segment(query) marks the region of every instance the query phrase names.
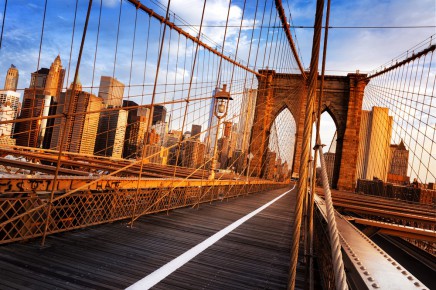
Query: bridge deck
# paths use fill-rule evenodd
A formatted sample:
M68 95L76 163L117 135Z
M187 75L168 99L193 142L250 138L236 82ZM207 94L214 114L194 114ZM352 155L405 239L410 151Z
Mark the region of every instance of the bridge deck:
M141 279L198 244L235 221L275 198L286 190L282 189L211 204L201 205L199 209L188 208L171 211L169 215L161 214L145 216L136 221L133 230L127 226L125 221L47 237L47 247L40 249L39 240L25 243L0 246L0 288L67 288L71 289L96 288L118 289L127 287ZM238 227L157 284L153 289L285 289L288 279L290 244L295 195L295 189ZM299 278L296 288L301 288L305 270L298 267Z

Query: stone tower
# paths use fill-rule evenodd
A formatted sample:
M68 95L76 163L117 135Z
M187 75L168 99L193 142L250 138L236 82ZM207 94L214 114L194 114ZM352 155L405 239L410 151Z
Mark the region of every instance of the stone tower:
M47 77L46 82L44 93L44 95L52 96L58 98L62 89L65 73L65 71L62 66L61 60L59 55L58 55L53 62L50 67L50 69Z
M39 117L45 117L56 114L57 104L61 94L65 73L65 69L63 69L59 54L50 66L50 69L42 68L31 74L31 83L29 87L24 90L22 110L19 119L23 119ZM15 135L17 145L21 146L50 148L54 119L44 119L38 120L34 119L29 121L27 120L17 123Z
M11 67L8 69L5 81L4 90L9 91L16 91L17 89L19 74L18 69L12 64L11 63Z

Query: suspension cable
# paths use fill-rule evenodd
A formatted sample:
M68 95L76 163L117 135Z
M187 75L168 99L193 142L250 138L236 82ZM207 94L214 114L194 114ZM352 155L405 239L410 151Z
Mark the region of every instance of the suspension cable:
M285 13L282 5L282 1L280 0L275 0L276 7L284 30L293 54L297 63L301 73L304 79L307 79L307 77L303 66L298 55L298 53L296 47L289 29L289 24L287 21Z
M319 53L324 2L323 0L317 0L317 5L315 19L315 28L313 40L312 52L309 79L309 90L307 96L303 134L301 159L299 171L299 177L297 199L295 207L295 214L293 226L292 241L291 256L290 279L288 285L288 289L292 290L295 288L296 276L296 272L298 257L300 238L300 231L302 218L303 202L307 193L308 164L309 160L309 147L312 125L312 118L313 106L316 95L317 83L317 73Z
M60 143L57 163L53 181L54 185L56 185L58 181L58 175L61 164L61 160L66 134L69 128L71 121L71 117L68 112L72 109L75 98L77 81L85 41L88 24L92 6L92 0L89 0L86 18L84 26L82 38L79 52L78 57L72 89L68 108L66 112L66 121L64 130L62 130L62 135ZM51 210L53 206L54 193L56 186L53 186L50 195L50 202L48 203L47 218L45 223L43 236L41 244L44 246L47 232L50 220Z
M310 193L310 200L308 209L309 211L308 220L309 218L308 227L309 232L308 236L309 258L309 289L312 290L314 289L314 279L313 256L314 255L313 248L313 229L314 223L313 219L314 209L314 199L316 183L316 167L318 156L318 151L314 150L314 155L312 173L311 181L312 181ZM324 40L323 48L322 65L320 84L320 93L318 98L316 120L316 139L315 141L316 145L320 145L320 125L321 107L323 98L324 88L324 82L325 70L327 47L328 35L328 31L330 12L330 8L331 0L328 0L327 4L327 8L325 21Z

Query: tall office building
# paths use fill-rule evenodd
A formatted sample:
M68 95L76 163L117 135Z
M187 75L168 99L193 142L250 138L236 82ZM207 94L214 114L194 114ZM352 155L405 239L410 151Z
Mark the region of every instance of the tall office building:
M147 163L152 163L156 164L165 165L167 164L168 154L168 150L164 147L160 146L156 144L149 144L145 145L145 157L144 162Z
M150 114L150 109L141 107L141 108L128 109L128 114L124 145L123 154L123 158L136 158L141 156L144 143L145 134ZM136 102L125 100L123 102L123 107L133 107L137 106Z
M79 91L75 91L74 98L71 102L72 90L68 89L65 93L62 93L59 99L59 105L56 112L58 115L68 111L76 113L72 118L68 130L65 134L64 144L63 150L76 153L87 154L93 154L98 127L100 112L99 112L103 107L103 100L100 98L87 92ZM56 118L54 123L53 132L51 140L50 148L54 150L59 150L61 142L62 130L65 130L64 118ZM71 110L69 107L72 101L72 105Z
M161 105L154 105L153 110L153 116L152 125L154 125L159 122L164 123L165 123L167 110L165 106Z
M109 76L101 76L98 96L102 98L106 108L117 108L122 107L123 104L124 84L116 79Z
M287 161L285 161L282 165L281 163L279 174L279 181L283 181L282 182L288 179L290 174L289 171L289 167Z
M182 157L181 154L182 150L179 151L179 146L177 145L179 141L180 139L181 141L182 132L180 131L171 130L165 137L164 146L169 149L168 150L168 164L171 165L181 164ZM179 153L179 158L177 158L177 153Z
M244 93L242 103L238 125L238 131L239 137L237 141L236 148L244 152L248 151L251 134L251 128L253 124L255 111L257 92L257 90L247 89Z
M235 171L236 172L242 174L245 172L246 175L247 164L248 160L247 159L247 153L242 151L238 149L236 149L233 153L231 161L232 167L234 167Z
M4 90L7 91L11 91L16 92L18 84L19 74L18 70L12 63L9 69L8 68L7 74L5 80Z
M160 146L160 136L156 131L154 128L152 128L148 135L148 139L146 143L149 145L156 145Z
M59 55L58 55L49 69L43 68L31 74L31 83L29 87L24 90L23 102L21 112L19 119L33 118L38 117L46 117L55 114L59 97L60 97L65 74L65 69L63 69ZM54 121L53 119L41 119L37 120L25 121L17 123L14 131L14 135L17 145L23 146L49 148L50 144Z
M235 167L233 159L233 154L236 148L236 142L238 137L237 134L237 125L234 125L231 121L227 121L223 122L224 128L223 133L223 137L219 139L217 144L219 155L218 160L222 169L232 168Z
M390 154L390 146L393 118L388 115L389 108L373 107L371 111L362 111L361 125L360 128L359 143L357 163L357 178L373 180L373 178L377 178L386 182L389 168Z
M194 139L199 140L200 138L201 131L202 127L201 125L192 124L191 129L191 135Z
M198 168L202 166L204 162L205 158L205 153L206 145L203 143L197 140L189 140L185 142L184 143L184 148L183 152L182 165L185 167L194 168Z
M232 130L232 124L233 126L232 122L228 121L224 121L223 123L224 127L224 131L223 133L224 137L230 138Z
M51 65L47 75L45 86L44 95L47 95L52 96L57 98L59 97L62 90L65 74L65 70L62 65L61 60L59 54L55 59Z
M266 157L264 167L263 179L264 178L268 180L273 180L275 176L276 170L276 159L277 153L270 151L269 148L266 154Z
M7 123L5 124L0 124L0 145L15 145L15 139L12 138L12 123ZM14 118L14 112L11 106L10 107L10 102L7 102L3 104L0 104L0 121L12 121Z
M218 160L217 168L226 169L229 162L229 155L228 155L230 143L230 138L229 138L225 136L221 138L220 138L217 143L218 158L217 162Z
M10 90L0 90L0 104L6 104L8 101L10 104L10 106L14 112L13 119L15 119L18 117L20 108L20 93Z
M180 141L182 136L182 131L172 130L165 136L164 146L166 147L170 147L178 143L179 139Z
M210 100L209 111L208 125L206 134L205 138L206 148L208 154L211 155L213 154L215 141L217 137L217 132L219 136L218 120L214 114L215 106L214 98L216 90L214 90L212 94L212 96Z
M159 140L158 145L163 146L165 141L165 136L167 135L168 131L168 124L167 122L163 122L159 121L152 126L152 127L159 136Z
M397 183L407 183L410 181L408 175L407 177L408 166L409 152L406 148L404 144L403 140L398 144L390 144L390 162L388 176L388 182Z
M325 161L328 180L330 187L332 186L332 181L334 169L335 159L336 154L334 153L328 152L323 154L324 156Z
M121 110L107 111L101 112L99 121L97 134L94 151L94 154L97 155L109 157L121 158L124 145L124 139L125 135L128 116L128 112L125 110L119 109Z
M228 154L229 158L233 158L233 155L236 149L237 142L239 138L238 133L238 124L233 124L231 129L229 147ZM234 164L231 164L229 161L229 166L234 168Z

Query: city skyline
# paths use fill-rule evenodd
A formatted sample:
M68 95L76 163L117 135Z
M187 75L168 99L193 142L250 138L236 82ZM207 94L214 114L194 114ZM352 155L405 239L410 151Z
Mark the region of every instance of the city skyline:
M116 117L116 119L121 118L123 123L121 125L118 120L110 127L101 127L100 124L101 122L105 123L104 116L96 117L101 121L98 121L99 125L94 125L96 131L98 127L99 132L113 132L117 132L113 137L111 134L112 141L107 141L110 135L104 135L104 136L100 133L95 132L90 135L88 134L86 138L82 140L82 142L88 143L86 139L95 140L95 137L89 137L92 136L96 136L97 143L95 143L95 150L93 145L87 145L90 149L85 150L85 151L78 149L78 151L73 149L72 152L76 151L81 153L90 154L94 154L106 156L110 156L118 158L124 157L123 148L127 151L126 146L124 143L129 142L124 137L126 133L128 125L127 120L127 114L129 113L121 108L125 106L129 106L138 107L139 110L142 107L133 102L123 99L124 93L124 84L114 78L106 76L101 76L101 79L98 94L100 97L102 105L97 107L96 108L94 104L94 109L98 110L105 107L111 109L118 108L119 110L105 112L109 117L108 122L114 123L110 121L111 115L115 114L121 117ZM65 92L63 92L58 79L61 80L63 76L61 60L59 54L53 62L50 69L41 68L39 71L32 73L32 81L29 85L29 89L32 89L32 85L36 88L41 88L41 94L55 95L58 99L62 93L63 98L62 96L59 100L58 109L54 111L58 114L61 114L63 109L62 103L65 103L65 94L71 93L72 84L70 84L70 89ZM244 144L245 132L246 128L242 129L241 125L242 126L246 126L245 122L250 120L250 116L255 113L254 111L250 113L249 111L254 109L253 104L247 100L253 100L247 97L252 93L247 91L243 96L243 104L246 104L241 107L241 113L238 119L241 123L235 123L235 129L240 135L242 134L243 138L239 138L238 141L234 141L233 149L230 149L232 152L237 148L239 150L243 149ZM166 145L165 143L166 137L169 131L174 131L174 129L168 128L168 122L166 122L166 110L165 106L161 106L157 104L154 111L153 118L151 125L152 130L155 130L159 124L167 124L165 131L159 131L158 138L160 146ZM270 142L269 148L275 147L275 151L279 153L272 155L268 153L267 156L274 156L274 160L281 160L280 147L278 143L280 139L274 139L274 135L277 135L277 130L275 122L272 128L272 138ZM219 151L222 152L229 150L229 144L223 146L223 138L230 138L229 132L234 129L229 129L230 127L226 125L226 122L220 126L223 126L220 139L218 142ZM193 141L198 140L202 144L207 145L207 135L208 130L201 131L201 125L192 124L192 132L195 127L195 134L199 135L193 139ZM59 147L57 142L60 140L54 140L59 137L59 130L55 127L60 125L56 123L58 119L53 123L54 127L53 135L53 139L43 141L51 145L46 149L51 149ZM385 168L381 170L386 172L382 175L377 174L383 177L379 178L386 181L389 169L388 167L392 161L392 156L388 154L383 154L386 156ZM231 160L232 153L228 156L222 157L223 152L219 154L219 160L226 160L218 162L223 164L228 164L227 162ZM183 161L182 165L190 167L195 167L199 166L199 161ZM380 134L386 137L387 146L398 146L391 143L391 139L390 135ZM79 79L75 89L79 92L83 90L82 85ZM371 178L367 176L369 176L374 173L364 173L359 177L365 179ZM147 154L157 154L157 147L151 151L148 149L146 150ZM116 152L114 151L114 155L105 153L102 154L101 152L105 152L109 149L111 153L115 148L118 148ZM292 159L285 158L286 164L291 163L292 165ZM60 77L53 75L53 70L60 73ZM10 67L14 69L14 73L18 74L18 69L14 66ZM265 176L272 177L271 173L266 170ZM124 141L119 145L114 145L114 142L120 142L121 138ZM369 156L371 154L366 154L368 160L374 159ZM362 126L366 128L367 125L363 125L364 122L374 122L372 121L363 121ZM361 134L368 134L365 130L361 130ZM114 87L117 91L116 93L111 93ZM270 157L267 157L267 162L269 165L272 161L268 161ZM202 135L205 136L203 140L198 137ZM226 166L224 165L223 168L220 166L217 167L225 170ZM27 92L28 98L33 93ZM361 143L361 147L368 146L363 143ZM41 76L46 76L47 79L41 79ZM391 121L390 130L392 130L392 116ZM365 140L365 138L361 136L361 142ZM183 154L184 158L188 158L187 157L186 153ZM82 91L80 94L84 93L88 95L90 94ZM209 111L209 118L215 118L211 117L211 113ZM8 80L5 80L5 87L8 82ZM152 160L162 160L160 159L152 158ZM402 175L407 175L407 163L406 166L406 174ZM402 147L404 147L403 141L401 141ZM194 147L188 147L192 151ZM234 124L232 123L227 121L227 124ZM385 150L381 150L385 153L388 152ZM6 99L1 99L4 103ZM209 121L209 125L214 124ZM167 161L167 156L163 160ZM146 115L149 115L149 109ZM121 131L118 129L120 128L124 129ZM52 133L50 130L50 139ZM211 106L211 110L215 107ZM365 116L364 120L368 119ZM213 133L216 134L216 129ZM366 172L367 169L362 169ZM85 118L81 121L84 122ZM200 151L203 152L204 148ZM378 108L373 108L374 110ZM367 165L363 167L366 168ZM81 142L76 143L80 144ZM84 97L80 97L81 99ZM148 120L148 116L146 119ZM236 144L238 144L236 148ZM191 155L193 154L191 151ZM92 97L96 98L95 96ZM213 125L216 126L217 124Z
M243 103L244 92L246 88L255 88L258 81L254 78L250 78L238 83L231 79L222 78L218 81L215 75L205 70L208 66L198 67L183 66L181 62L169 65L185 52L194 49L194 43L175 43L175 35L167 35L168 47L165 51L158 75L155 60L159 51L156 25L139 25L135 31L131 24L138 15L138 23L142 24L140 12L136 15L134 9L122 9L126 3L122 1L103 1L103 7L98 2L93 5L91 21L84 49L84 60L79 71L83 90L95 95L102 87L97 83L101 77L106 76L117 80L126 85L122 100L135 101L140 105L150 104L152 97L156 97L154 101L156 105L169 103L167 120L169 124L167 130L188 130L193 123L206 128L211 117L207 115L213 90L226 82L234 99L228 115L235 124L240 114L239 109ZM18 28L22 29L23 35L27 35L28 27L24 25L33 18L24 19L22 24L16 22L13 14L6 15L5 28L8 28L4 40L4 48L7 52L0 61L0 67L5 67L0 74L6 74L6 68L13 63L20 71L18 82L18 91L23 93L23 82L29 81L29 75L42 70L56 55L64 58L65 77L60 87L63 91L70 86L74 75L74 64L77 53L85 6L78 2L77 21L73 28L72 16L75 8L72 2L65 2L67 9L61 10L58 3L51 5L47 12L47 20L42 43L35 33L23 38L20 42L11 34ZM336 17L329 44L330 61L334 62L339 37L342 44L349 45L336 31L346 31L342 34L353 40L364 32L372 42L386 45L391 31L383 27L390 23L398 25L397 20L389 17L375 19L380 26L376 28L350 28L346 30L335 29L348 20L337 16L338 11L354 13L342 0L331 4ZM218 48L223 37L223 28L210 26L223 23L225 16L218 13L228 8L223 1L216 1L210 6L206 6L206 19L203 33L216 35L213 45ZM369 64L386 62L386 58L382 61L383 54L377 54L378 59L371 57L365 48L365 43L358 41L359 49L343 56L343 61L354 65L363 73L369 72ZM267 56L260 54L258 60L253 61L254 55L248 57L243 45L248 43L246 38L252 31L254 40L261 37L261 28L255 25L254 29L243 29L241 47L237 57L244 59L248 66L254 69L262 68ZM423 38L428 34L428 23L424 23L428 17L421 17L418 22L416 16L406 15L405 20L423 25L413 35L400 43L394 42L390 51L403 51L417 42L418 37ZM284 9L294 11L291 26L297 21L310 27L314 14L305 13L314 7L297 1ZM309 48L304 48L311 36L311 28L293 28L303 63L307 63ZM170 8L178 17L189 18L194 25L199 22L198 15L193 15L193 11L184 11L178 1L173 1ZM209 101L200 101L184 120L183 102L173 103L174 98L199 99L208 97ZM374 5L373 9L396 9L403 13L410 4L405 1L387 1L386 3ZM230 27L227 35L224 52L235 53L236 28ZM235 1L230 8L230 24L237 24L241 19L241 2ZM187 84L200 74L205 74L208 85L204 88L197 87L187 90ZM433 3L422 1L413 7L427 16L433 12L428 9ZM40 5L26 3L22 8L24 15L42 11ZM248 27L253 24L253 8L247 7L243 23ZM321 124L321 132L335 131L331 120ZM327 63L330 72L344 74L344 70L334 68L331 63ZM411 154L411 166L419 166L419 157ZM106 32L97 33L98 24L97 20L101 20ZM76 31L74 38L67 40L66 36L69 29ZM204 63L207 59L200 49L199 63ZM392 143L398 142L399 135L394 133ZM144 41L148 42L147 48L138 49ZM361 4L371 6L375 1L366 1ZM29 57L18 57L18 53L26 53ZM218 68L218 62L213 62L209 66ZM104 16L100 18L97 14L101 8ZM116 23L108 21L111 17L120 21ZM193 58L185 53L185 62ZM406 145L410 143L410 139L402 137ZM63 42L71 43L71 47L59 44ZM428 148L428 140L424 138L423 143ZM61 27L56 25L63 22L68 24ZM357 31L356 35L350 36L350 31ZM204 36L205 43L213 43ZM415 175L420 176L425 173L417 171ZM21 49L11 49L19 44ZM279 134L281 144L285 139ZM186 28L191 33L195 33L191 28ZM346 68L347 73L355 70ZM406 30L407 35L411 35L410 30ZM164 12L160 7L156 11ZM322 136L322 140L330 141ZM174 14L174 21L178 21ZM157 75L156 86L154 80Z
M137 138L143 133L145 137L145 127L151 124L151 131L144 151L145 157L151 156L146 161L165 165L171 160L167 148L167 136L169 132L167 117L167 110L165 106L155 105L152 119L149 124L150 109L138 106L135 102L124 100L124 84L114 78L101 75L98 97L84 90L80 79L78 78L73 96L73 83L65 92L61 86L65 74L60 55L57 55L49 69L44 67L33 73L29 87L25 89L24 100L27 100L23 108L24 115L17 118L26 118L34 116L35 112L41 116L46 117L63 114L67 110L77 113L64 142L68 145L62 149L70 152L91 155L99 155L117 158L125 157L129 158L141 156L143 145L140 137L129 149L129 140ZM245 139L249 138L249 127L253 120L246 120L237 116L236 120L244 120L241 124L225 121L223 127L218 136L218 170L231 170L243 174L247 165L245 158L235 151L246 152L248 149L247 140L243 141L237 139L237 134L242 134ZM42 123L34 121L25 121L14 133L20 144L58 150L60 149L62 126L62 118L44 119ZM201 168L208 155L206 151L207 137L201 138L208 130L202 131L202 125L192 124L191 131L184 132L184 138L188 138L183 146L179 156L180 165L193 168ZM265 177L271 179L286 178L287 162L282 163L275 153L269 152L266 166ZM245 115L254 116L254 104L251 100L256 97L254 90L244 92L243 106L241 108L241 116ZM128 123L128 113L132 108L136 115L145 114L145 119L132 122L131 115ZM11 76L16 83L19 70L12 65L13 71L5 82L5 86L9 84ZM134 137L130 129L135 123L144 124L143 129L135 129L138 137ZM1 128L12 137L12 124ZM1 120L12 120L15 111L10 109L11 116ZM215 118L213 113L209 112L209 119ZM130 107L129 111L124 110L123 107ZM2 105L2 110L9 108ZM34 102L40 98L41 102ZM97 113L88 114L89 111ZM5 115L1 110L0 115ZM6 103L6 99L0 99ZM243 162L237 161L243 158ZM70 108L71 103L74 107Z

